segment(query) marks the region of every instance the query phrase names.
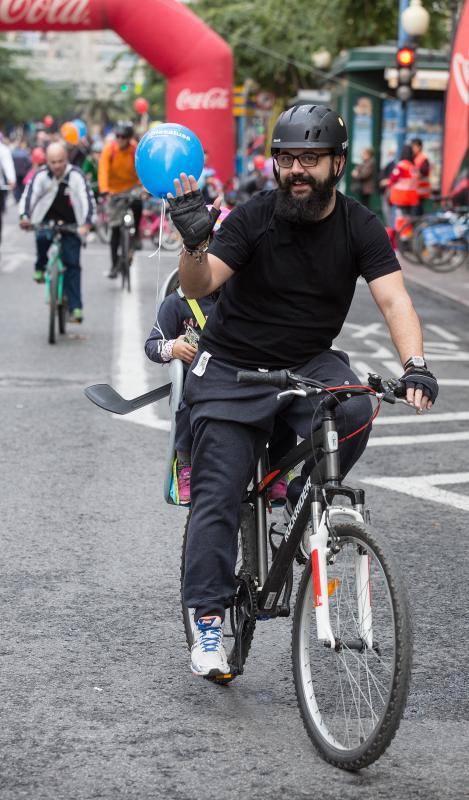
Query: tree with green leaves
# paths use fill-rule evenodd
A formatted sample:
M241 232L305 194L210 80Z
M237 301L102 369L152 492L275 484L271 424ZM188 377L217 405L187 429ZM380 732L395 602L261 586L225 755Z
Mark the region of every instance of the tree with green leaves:
M15 64L19 52L0 46L0 126L22 124L27 121L42 119L46 113L56 118L63 118L68 113L72 117L75 107L75 89L70 84L60 83L49 84L41 80L32 78L28 75L27 70Z
M197 0L192 7L195 13L226 40L234 51L236 81L241 83L248 78L253 79L264 89L272 91L278 96L288 97L297 93L298 89L314 86L321 76L311 63L311 55L320 48L328 49L334 59L342 50L354 47L376 45L396 40L397 36L399 5L398 0L314 0L288 0L262 0L262 2L241 0ZM432 0L425 3L430 15L430 30L421 42L423 47L444 47L449 45L452 11L459 0Z

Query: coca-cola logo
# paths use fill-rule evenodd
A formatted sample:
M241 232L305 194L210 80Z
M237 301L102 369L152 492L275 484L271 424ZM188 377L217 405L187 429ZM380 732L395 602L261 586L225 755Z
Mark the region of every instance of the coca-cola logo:
M469 105L469 59L465 58L462 53L455 53L453 60L453 72L456 85L462 101L464 104Z
M86 25L90 23L90 17L89 0L0 0L0 22L9 25L17 25L21 24L34 25L41 23L46 23L50 25Z
M182 89L177 96L176 101L176 108L182 111L186 110L225 109L229 108L229 100L230 94L229 89L218 87L213 87L204 92L193 92L188 88Z

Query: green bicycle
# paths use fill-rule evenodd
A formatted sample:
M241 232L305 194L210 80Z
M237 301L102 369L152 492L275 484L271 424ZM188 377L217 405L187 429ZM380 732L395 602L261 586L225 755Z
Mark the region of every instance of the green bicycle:
M77 225L68 225L51 222L52 223L33 226L36 231L48 231L52 236L52 241L49 251L45 274L45 292L46 302L49 307L48 332L48 341L50 345L56 343L56 320L58 323L58 330L61 335L66 334L67 299L64 293L64 277L66 268L62 260L61 249L62 233L72 233L76 234L78 229Z

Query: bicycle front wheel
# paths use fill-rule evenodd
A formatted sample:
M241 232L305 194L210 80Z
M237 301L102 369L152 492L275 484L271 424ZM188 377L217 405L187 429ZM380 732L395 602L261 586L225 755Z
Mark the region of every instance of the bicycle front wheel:
M256 592L253 580L257 567L257 547L253 508L248 504L243 504L238 539L238 550L235 570L238 586L232 605L226 610L224 640L227 655L227 659L231 669L230 677L216 678L217 682L228 683L238 674L242 671L249 652L253 637L256 619ZM194 639L194 609L186 606L183 599L183 590L188 527L190 516L189 512L184 532L181 567L181 592L182 612L187 644L190 650Z
M322 758L340 768L355 770L371 764L385 751L398 729L408 695L412 657L412 634L406 592L394 563L379 544L362 525L352 524L334 524L336 553L329 556L327 570L330 625L336 642L335 648L317 639L311 564L307 564L298 592L294 616L292 646L294 680L299 708L307 732Z

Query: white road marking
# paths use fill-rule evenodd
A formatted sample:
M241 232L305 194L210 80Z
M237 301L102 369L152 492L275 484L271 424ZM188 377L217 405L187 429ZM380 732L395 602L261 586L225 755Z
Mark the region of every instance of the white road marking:
M373 424L374 426L379 425L422 424L428 423L464 421L469 420L469 411L463 411L465 412L425 413L420 415L416 413L411 415L393 416L380 417L376 418Z
M366 447L400 446L398 447L415 444L419 445L455 441L469 441L469 431L459 431L461 432L439 433L420 435L403 435L371 437Z
M0 271L4 273L11 273L15 271L24 264L29 264L31 267L31 274L33 269L34 257L31 253L24 253L20 252L12 253L7 253L3 252L0 256Z
M439 386L449 386L460 387L469 386L469 379L450 379L438 378L438 382Z
M115 340L117 347L114 378L116 390L126 399L148 392L150 388L146 379L144 344L145 339L140 320L140 307L138 290L140 261L137 255L132 265L131 270L132 292L121 291L120 300L116 305L115 324ZM166 431L170 430L170 421L158 419L157 403L154 403L124 416L116 415L119 419L129 421L141 425Z
M469 482L469 472L463 473L445 473L422 476L415 476L380 478L367 477L360 480L364 483L403 493L419 499L432 501L465 511L469 511L469 497L458 493L438 488L439 485L456 485Z
M459 337L453 334L446 329L436 325L432 324L426 324L425 327L433 332L438 336L451 342L456 342L460 340Z

